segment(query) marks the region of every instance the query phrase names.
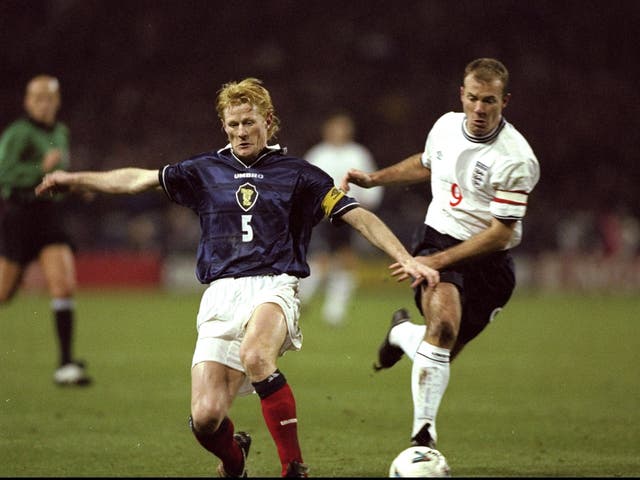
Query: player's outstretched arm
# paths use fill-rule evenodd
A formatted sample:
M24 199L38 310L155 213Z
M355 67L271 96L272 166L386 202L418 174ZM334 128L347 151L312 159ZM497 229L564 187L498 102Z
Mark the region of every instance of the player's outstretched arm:
M412 257L400 241L379 217L364 208L358 207L344 214L341 218L347 223L360 232L370 243L384 252L396 261L397 268L402 271L403 277L399 280L401 281L410 277L414 279L411 286L416 286L424 281L430 286L435 286L439 281L439 272Z
M440 270L444 268L470 259L479 257L507 248L512 236L516 223L515 221L504 221L494 218L489 227L483 231L456 245L428 256L421 256L415 257L417 261L432 268ZM389 267L393 270L392 274L400 281L408 278L403 268L398 262Z
M421 160L421 153L416 153L393 165L376 171L371 173L367 173L356 169L351 169L346 173L341 182L340 187L343 191L348 192L350 183L357 185L364 188L371 188L376 186L399 185L407 185L427 181L430 177L430 170L423 166Z
M75 172L57 171L47 174L35 189L36 195L40 196L61 191L89 191L113 194L135 194L159 187L158 171L131 167L102 172L85 171Z

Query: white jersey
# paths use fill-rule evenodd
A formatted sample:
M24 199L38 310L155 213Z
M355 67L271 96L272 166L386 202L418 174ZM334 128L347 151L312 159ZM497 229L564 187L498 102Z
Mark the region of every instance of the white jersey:
M517 222L511 241L507 248L513 248L522 241L522 220L525 215L528 197L539 179L539 163L526 139L509 123L503 118L495 131L482 138L474 137L466 130L464 113L450 112L440 117L429 132L422 158L423 165L431 170L432 199L425 218L425 223L440 232L461 240L465 240L489 228L492 218L516 220Z
M334 179L334 183L339 186L343 177L349 169L353 168L367 172L375 171L377 167L370 152L363 146L355 142L349 142L339 146L323 142L312 147L304 156L306 160L325 171ZM355 185L350 185L349 195L357 200L364 207L371 210L375 209L381 204L383 193L383 188L366 189Z

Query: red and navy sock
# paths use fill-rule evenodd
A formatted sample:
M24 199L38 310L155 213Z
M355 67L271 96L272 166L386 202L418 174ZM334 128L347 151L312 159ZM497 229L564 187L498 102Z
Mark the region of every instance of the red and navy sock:
M296 407L294 396L284 376L281 371L277 370L264 380L252 384L260 398L263 415L267 426L275 443L282 466L282 474L285 474L288 464L294 460L303 464L301 450L298 442Z
M189 418L189 425L199 443L207 450L215 455L222 461L225 471L230 475L237 476L242 472L244 467L243 463L244 457L239 445L233 440L234 426L231 420L226 416L217 430L212 432L204 431L196 431L194 427L191 415Z

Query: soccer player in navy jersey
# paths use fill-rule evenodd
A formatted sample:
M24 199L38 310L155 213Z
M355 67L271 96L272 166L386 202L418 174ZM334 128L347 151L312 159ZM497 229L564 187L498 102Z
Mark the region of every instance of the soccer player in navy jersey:
M424 325L413 324L406 309L398 309L392 316L391 325L378 352L377 370L393 367L405 354L413 361L411 378L414 412L411 444L436 447L436 415L449 381L450 361L489 324L510 298L515 286L514 264L510 251L521 242L523 221L529 197L540 177L539 163L529 144L519 131L502 116L510 98L508 91L508 69L494 58L479 58L466 65L459 93L463 112L447 112L437 120L428 134L424 150L386 168L370 173L350 169L341 182L343 190L348 191L350 182L365 188L390 185L402 185L430 181L432 197L424 222L421 239L412 251L419 259L440 272L440 281L435 288L426 289L418 285L415 289L415 304L424 318Z
M221 149L201 154L157 170L125 168L104 172L56 172L46 176L36 190L38 195L69 189L119 194L133 194L156 188L162 189L171 200L198 213L202 232L197 255L197 279L210 287L203 294L197 318L198 335L192 362L192 389L190 426L199 444L222 460L217 471L222 476L246 476L246 456L252 439L244 432L235 432L228 412L236 396L256 391L260 399L263 416L277 448L283 477L306 477L308 468L304 463L298 438L295 399L284 375L277 367L277 360L285 351L301 349L302 336L299 324L300 302L298 298L299 279L310 275L306 259L312 228L325 217L335 224L347 223L397 262L403 274L414 279L412 284L426 283L433 287L439 280L438 272L416 261L380 219L337 188L328 174L300 158L289 155L284 147L268 144L280 127L269 92L258 79L248 78L238 82L226 83L218 93L217 111L229 143Z

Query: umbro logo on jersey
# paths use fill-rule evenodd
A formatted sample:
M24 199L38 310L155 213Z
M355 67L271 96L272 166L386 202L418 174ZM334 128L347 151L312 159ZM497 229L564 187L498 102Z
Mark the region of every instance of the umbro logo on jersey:
M266 380L267 380L268 383L272 381L281 375L279 374L281 373L274 372L274 373L268 376Z
M239 205L244 211L249 211L255 204L259 195L257 188L253 185L247 182L241 185L236 192L236 198Z
M249 172L245 172L243 173L235 173L234 175L234 179L243 178L254 178L261 179L265 176L261 173Z

